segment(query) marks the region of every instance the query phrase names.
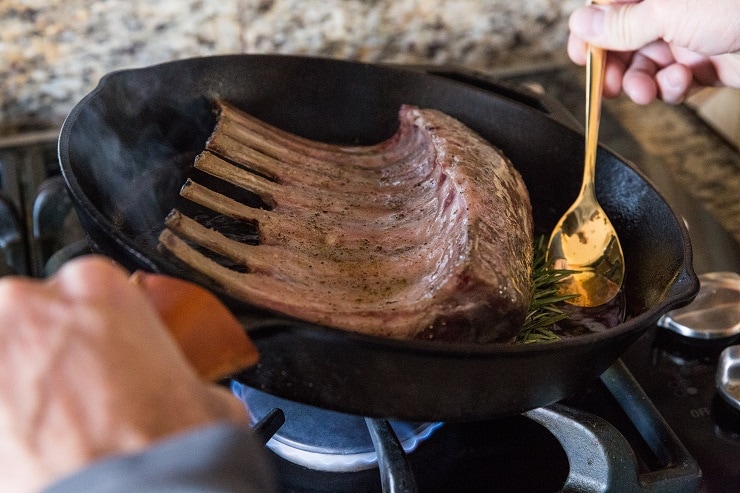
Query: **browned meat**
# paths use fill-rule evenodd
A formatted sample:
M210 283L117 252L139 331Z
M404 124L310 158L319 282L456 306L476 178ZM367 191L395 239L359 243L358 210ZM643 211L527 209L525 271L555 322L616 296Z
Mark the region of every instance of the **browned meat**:
M340 146L311 141L274 128L225 103L220 103L220 118L205 150L195 161L196 168L258 194L271 210L250 207L188 180L180 195L222 214L258 225L260 245L246 245L232 240L175 210L170 215L160 239L162 245L191 267L215 280L230 294L251 303L312 322L353 331L397 338L426 338L486 341L508 341L522 325L531 291L532 233L531 206L522 178L507 159L490 144L454 118L435 110L404 106L399 111L399 130L390 140L371 146ZM187 245L193 242L246 267L247 272L238 272L215 262Z

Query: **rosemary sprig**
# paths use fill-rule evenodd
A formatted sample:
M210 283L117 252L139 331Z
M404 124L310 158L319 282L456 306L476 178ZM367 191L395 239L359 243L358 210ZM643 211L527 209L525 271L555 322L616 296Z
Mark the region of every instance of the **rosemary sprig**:
M523 326L515 342L526 344L558 341L560 337L552 331L552 325L561 320L567 318L568 314L559 308L558 304L566 300L573 298L578 295L557 295L557 284L575 271L567 270L551 269L546 263L546 253L547 247L544 236L540 236L535 243L532 275L533 289L529 309Z

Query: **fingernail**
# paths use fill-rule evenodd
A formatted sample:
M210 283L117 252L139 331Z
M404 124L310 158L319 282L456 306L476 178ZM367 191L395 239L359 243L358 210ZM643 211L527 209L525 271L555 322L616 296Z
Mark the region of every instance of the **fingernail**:
M595 38L601 35L604 29L605 21L605 13L602 9L595 7L583 7L573 12L570 22L570 29L577 35L587 39Z

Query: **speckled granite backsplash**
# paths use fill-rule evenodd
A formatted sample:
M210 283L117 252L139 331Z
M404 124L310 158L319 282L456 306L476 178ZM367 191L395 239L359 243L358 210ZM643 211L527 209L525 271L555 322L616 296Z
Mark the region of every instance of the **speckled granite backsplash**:
M584 0L302 0L161 0L0 0L0 136L24 128L56 128L78 100L95 87L101 76L113 70L147 65L188 57L232 53L273 53L310 55L375 62L453 65L483 71L552 62L568 64L565 52L568 14ZM657 102L645 109L623 99L611 102L608 107L628 123L627 129L708 209L718 216L725 228L740 241L740 158L736 149L716 141L686 107L670 107Z
M567 32L567 16L580 1L568 0L527 0L516 2L501 0L223 0L216 2L197 0L166 0L157 2L138 0L0 0L0 121L4 124L35 119L57 121L109 71L128 67L148 65L179 58L228 53L278 53L303 54L370 61L417 63L453 63L483 69L497 65L563 58Z

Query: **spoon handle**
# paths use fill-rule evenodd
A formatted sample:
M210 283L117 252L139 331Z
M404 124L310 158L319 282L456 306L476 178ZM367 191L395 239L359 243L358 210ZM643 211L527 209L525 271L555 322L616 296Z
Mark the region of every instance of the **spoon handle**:
M584 171L582 191L593 193L593 186L595 175L595 168L602 101L603 88L606 60L606 50L589 44L587 53L586 68L586 78L587 82L586 95L585 130L585 150ZM596 3L605 3L598 1L588 1L589 4Z

